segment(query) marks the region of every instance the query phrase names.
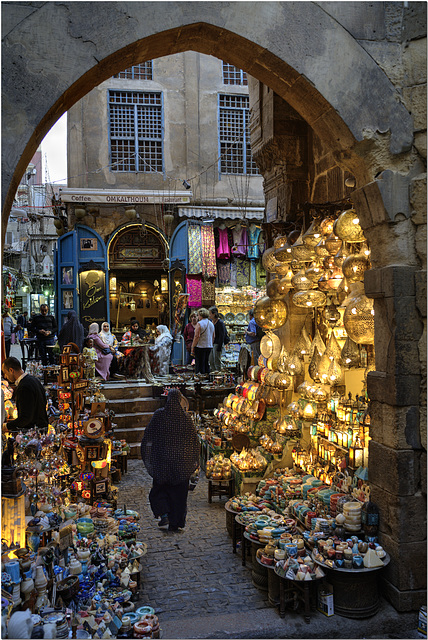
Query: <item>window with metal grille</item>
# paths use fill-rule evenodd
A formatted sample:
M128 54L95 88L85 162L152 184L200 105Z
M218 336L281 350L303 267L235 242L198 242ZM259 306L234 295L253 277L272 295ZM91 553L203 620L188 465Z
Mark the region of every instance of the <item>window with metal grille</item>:
M233 65L223 61L223 83L233 85L248 85L247 75L245 71L236 67Z
M130 67L112 77L119 78L131 79L146 80L153 80L153 70L152 59L146 62Z
M219 94L219 131L220 161L220 172L226 174L241 174L258 175L258 168L252 157L251 153L249 127L249 100L248 96L240 96Z
M162 93L116 91L109 91L109 121L111 170L129 172L163 172L163 131L162 108Z

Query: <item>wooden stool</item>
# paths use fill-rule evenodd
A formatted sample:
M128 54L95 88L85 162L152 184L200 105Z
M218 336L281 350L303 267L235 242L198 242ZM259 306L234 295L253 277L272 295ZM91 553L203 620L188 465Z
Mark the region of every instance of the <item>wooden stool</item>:
M215 481L211 479L208 480L208 502L212 504L212 497L216 496L220 497L223 496L227 496L229 499L233 497L234 493L234 479L232 478L229 480Z

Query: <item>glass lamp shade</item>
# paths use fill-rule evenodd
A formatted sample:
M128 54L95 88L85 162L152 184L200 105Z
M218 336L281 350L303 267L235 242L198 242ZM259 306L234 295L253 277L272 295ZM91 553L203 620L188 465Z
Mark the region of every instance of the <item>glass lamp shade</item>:
M352 339L348 336L342 349L341 354L341 361L344 366L349 367L354 367L360 365L360 354L358 346Z
M311 308L320 307L326 305L326 295L321 291L310 289L306 291L299 291L293 295L293 302L297 307Z
M289 263L285 263L277 262L275 269L276 274L282 279L283 277L287 275L290 269Z
M320 225L321 232L323 237L325 237L329 236L332 232L333 231L334 219L330 217L328 217L323 219Z
M358 215L354 209L343 211L336 221L333 228L334 232L341 240L352 243L357 242L364 242L365 239L363 231L359 223Z
M283 391L289 390L293 388L293 380L291 376L286 373L282 373L280 372L277 377L275 381L275 385L278 390L279 388L282 392Z
M332 272L328 280L328 285L330 290L334 290L334 291L338 289L343 279L343 274L341 270L336 267Z
M282 297L288 293L288 292L292 287L292 280L293 274L291 270L289 270L286 276L282 277L279 281L277 287L277 293Z
M257 300L254 307L254 317L257 324L265 331L277 329L284 325L287 319L287 307L284 301L277 299L277 301L266 296Z
M262 258L262 264L264 268L267 272L275 272L275 267L279 264L277 260L274 255L275 248L272 247L264 251Z
M330 291L329 284L330 271L328 271L322 275L317 282L317 286L320 291L324 292L325 291Z
M332 233L326 238L325 242L325 245L327 250L330 255L334 256L340 249L342 245L342 240L333 233Z
M374 317L373 300L366 297L364 293L361 293L350 300L345 309L343 320L345 328L349 337L357 344L374 344Z
M328 371L328 384L338 384L341 382L343 375L343 371L338 362L334 357L330 364Z
M292 280L292 284L293 288L297 291L305 291L312 288L313 284L313 280L307 277L303 269L297 273L297 274L293 276Z
M339 361L341 354L341 349L339 344L335 336L333 331L332 331L327 341L325 353L326 353L330 360L335 359Z
M281 345L279 337L273 333L269 332L262 337L260 344L260 351L264 358L269 358L272 356L279 356L281 349Z
M329 253L326 247L326 242L325 238L322 238L319 243L315 246L314 250L316 255L320 258L323 258L329 255Z
M314 261L306 270L305 273L306 276L316 283L317 281L321 276L323 272L323 268L319 262Z
M275 248L274 255L277 260L282 263L289 263L292 259L291 245L288 242L282 246Z
M287 365L288 373L291 375L300 375L303 371L303 364L298 355L295 351L294 351L288 360Z
M315 401L319 403L325 402L327 398L327 393L323 387L315 387L312 396Z
M364 272L370 268L370 263L368 257L361 253L349 255L343 262L342 267L343 274L349 282L353 282L362 281L364 278Z
M325 351L320 360L318 366L318 377L322 384L329 384L328 375L329 370L331 361Z
M339 268L341 268L346 257L348 257L349 253L349 252L345 246L345 243L342 243L342 246L336 254L335 253L334 260L334 265Z
M303 243L302 236L301 234L296 242L292 245L291 250L292 258L298 261L305 262L312 261L313 251Z
M330 255L323 258L322 263L324 269L332 271L335 267L334 262L334 257Z
M310 226L307 231L303 234L302 239L305 246L312 248L316 246L321 239L322 236L320 226L318 220L314 220Z
M319 331L317 327L315 332L313 340L312 340L310 353L311 359L316 349L321 355L325 352L326 347L322 339Z
M305 327L303 326L302 330L294 348L301 358L309 354L311 350L311 343Z

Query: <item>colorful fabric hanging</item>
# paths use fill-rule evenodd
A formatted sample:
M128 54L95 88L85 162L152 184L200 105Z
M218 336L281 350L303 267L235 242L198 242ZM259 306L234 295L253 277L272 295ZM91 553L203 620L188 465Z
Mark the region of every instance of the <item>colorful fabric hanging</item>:
M258 242L259 242L259 238L262 230L254 225L250 225L248 232L248 249L247 256L251 259L255 259L259 258L260 254Z
M187 291L189 294L188 307L193 307L200 308L202 305L202 280L201 276L197 276L187 275L186 278Z
M250 272L250 263L247 259L241 258L236 258L237 266L237 287L249 286Z
M204 305L212 303L215 301L215 283L208 280L202 281L202 304Z
M211 277L215 278L217 274L215 247L214 232L212 224L208 225L203 225L201 228L202 254L202 272L204 276L211 278Z
M201 229L200 225L190 224L188 226L188 274L201 274L203 269L202 247L201 234Z
M258 286L257 285L257 264L255 260L250 260L250 285L254 287Z
M237 265L236 258L232 258L230 265L230 286L236 288L237 286Z
M230 250L228 238L228 232L227 228L223 229L219 228L218 230L219 238L219 245L217 248L216 254L218 259L230 259Z
M257 263L256 270L256 283L257 287L265 287L266 285L266 272L264 268L263 267L262 262L260 259Z
M236 256L240 256L242 257L246 256L247 252L248 241L247 236L247 230L245 226L240 229L233 229L233 241L232 254Z
M218 285L229 285L231 277L231 267L230 262L220 262L217 264L218 280Z

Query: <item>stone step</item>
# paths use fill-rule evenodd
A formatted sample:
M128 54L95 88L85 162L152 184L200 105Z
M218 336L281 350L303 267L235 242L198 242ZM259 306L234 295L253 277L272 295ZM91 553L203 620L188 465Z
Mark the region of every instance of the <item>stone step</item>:
M145 427L123 428L118 427L114 429L115 438L121 439L125 439L129 445L130 444L141 443L145 431Z
M115 382L102 383L101 388L105 396L108 400L117 399L141 398L143 397L152 398L152 385L141 381L119 381Z
M143 428L147 425L151 418L154 412L139 412L137 413L116 413L112 421L116 425L115 429L128 429Z
M116 413L140 413L153 412L161 406L160 400L158 398L146 397L134 397L136 398L109 399L108 404L108 408L114 411Z

